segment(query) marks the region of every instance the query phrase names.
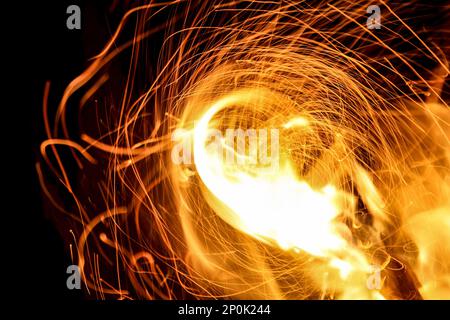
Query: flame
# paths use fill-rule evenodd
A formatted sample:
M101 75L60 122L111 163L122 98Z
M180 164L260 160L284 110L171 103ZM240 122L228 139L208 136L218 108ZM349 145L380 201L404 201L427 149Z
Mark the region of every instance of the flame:
M90 67L70 84L62 97L52 131L47 118L48 84L44 96L44 114L47 139L40 145L44 161L66 188L78 211L70 213L50 195L40 163L36 167L45 193L56 206L71 216L80 229L70 233L77 240L76 257L86 286L104 298L108 294L122 299L145 298L344 299L449 299L450 293L450 111L443 86L449 73L446 51L433 49L384 2L383 21L395 21L402 27L400 32L384 25L381 31L367 29L360 21L366 8L347 1L307 8L294 1L282 1L274 8L272 2L255 1L243 10L241 1L177 8L178 2L146 5L130 9L103 51L93 59ZM90 102L110 80L104 69L125 50L133 49L133 59L118 113L107 132L83 131L77 139L70 135L66 123L66 110L74 93L87 87L80 106L85 113ZM191 14L193 19L167 38L161 50L161 64L151 72L137 65L141 45L163 27L147 29L147 18L174 7L181 11L166 23L176 29L181 18ZM69 148L81 170L105 173L97 184L103 199L83 198L75 180L68 173L58 148ZM131 97L138 71L152 73L150 86L133 102ZM139 16L135 37L121 46L119 37L129 17L135 14ZM423 70L410 60L416 55L433 62L433 70ZM392 46L400 38L412 48L414 55L399 53ZM116 267L117 274L107 280L101 263ZM227 23L212 17L233 14ZM96 214L100 203L107 208Z
M206 112L194 129L194 149L195 163L198 174L211 193L219 200L232 210L233 214L229 216L221 210L217 213L232 225L243 231L260 238L269 238L274 240L284 249L298 248L318 256L324 256L327 251L340 249L343 245L342 239L336 235L336 226L333 225L333 221L339 213L337 194L334 186L328 185L317 191L313 190L306 182L298 180L289 162L275 172L267 173L262 170L256 170L254 175L238 168L227 168L223 156L217 152L218 148L205 148L208 136L209 124L215 114L228 105L245 102L252 99L260 99L261 90L238 93L234 96L224 98L219 101Z

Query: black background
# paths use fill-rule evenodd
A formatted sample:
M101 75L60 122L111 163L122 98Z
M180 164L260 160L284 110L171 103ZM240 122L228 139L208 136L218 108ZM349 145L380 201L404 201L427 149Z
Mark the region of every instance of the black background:
M108 15L108 7L113 1L73 1L62 0L55 1L43 0L30 3L26 8L33 17L29 20L31 24L28 29L31 34L29 43L25 45L25 54L31 63L28 71L31 79L31 92L27 107L31 115L30 119L32 152L31 157L32 164L29 168L31 177L31 201L32 205L27 213L27 223L30 227L27 248L29 252L29 261L35 262L30 270L33 274L33 286L40 294L33 295L33 299L41 299L49 301L73 299L78 300L84 298L81 290L68 290L66 286L66 268L72 263L67 249L57 229L50 216L52 209L45 202L38 180L35 167L36 162L39 157L39 145L45 139L45 135L42 111L42 101L45 83L50 80L51 86L49 105L56 106L65 87L88 66L87 60L100 50L117 25L112 15ZM70 30L66 28L67 7L73 4L79 5L81 9L81 30ZM89 42L89 46L84 45Z

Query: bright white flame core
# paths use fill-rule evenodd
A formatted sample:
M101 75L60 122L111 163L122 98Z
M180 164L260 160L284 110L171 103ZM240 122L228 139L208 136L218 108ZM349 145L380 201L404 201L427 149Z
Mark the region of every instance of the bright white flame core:
M222 216L226 221L241 230L258 238L274 240L282 249L300 249L316 256L323 257L328 256L330 251L337 251L345 246L345 242L337 231L337 223L334 219L340 214L339 200L341 196L332 185L328 185L319 190L315 190L306 182L298 179L289 162L285 163L272 172L253 175L238 169L232 170L224 164L222 155L217 153L217 149L207 147L208 132L211 120L222 109L237 103L245 103L264 94L261 90L246 90L221 99L211 107L207 111L196 125L194 132L194 153L197 172L205 185L213 195L230 209L233 213Z

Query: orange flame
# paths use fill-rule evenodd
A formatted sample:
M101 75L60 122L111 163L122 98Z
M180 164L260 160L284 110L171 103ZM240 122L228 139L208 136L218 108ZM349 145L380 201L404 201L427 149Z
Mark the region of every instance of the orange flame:
M53 132L46 118L47 139L41 149L44 159L72 196L78 209L76 220L83 229L78 233L77 258L86 286L104 298L106 294L122 298L174 299L187 296L196 298L323 299L449 299L450 292L450 108L442 96L443 86L449 71L445 51L433 49L385 3L384 21L394 20L404 27L402 41L414 45L414 49L438 66L430 73L416 67L409 57L390 47L399 34L387 25L380 31L368 29L359 18L366 15L364 6L347 1L307 8L303 2L285 1L276 5L263 1L252 2L244 9L241 2L226 2L219 5L204 4L191 8L178 8L175 3L151 4L130 10L111 40L86 71L69 85L60 103ZM161 27L145 30L146 18L172 7L181 12L168 22L175 30L181 18L196 11L192 19L168 37L161 51L161 64L147 91L132 103L128 98L134 82L128 80L117 124L109 131L95 137L84 131L77 140L69 136L65 118L66 107L73 93L98 78L81 100L83 107L110 78L103 73L107 65L128 48L136 50ZM59 155L59 146L70 147L79 166L96 166L107 171L100 185L107 210L98 215L80 199ZM222 139L212 145L210 132L222 133L227 130L275 130L276 134L265 139L246 136L241 148ZM134 14L138 15L138 35L123 45L114 46L127 19ZM117 276L105 281L99 258L117 270ZM228 22L207 19L231 13L233 18ZM47 117L48 85L44 100L44 116ZM47 154L49 146L57 163L55 167ZM42 170L38 165L38 172L47 195ZM261 152L262 148L268 162L260 164ZM184 161L173 162L174 150ZM373 53L371 47L386 53L383 57ZM61 125L64 137L56 136ZM131 70L136 70L137 61L133 60ZM129 285L122 288L124 275Z

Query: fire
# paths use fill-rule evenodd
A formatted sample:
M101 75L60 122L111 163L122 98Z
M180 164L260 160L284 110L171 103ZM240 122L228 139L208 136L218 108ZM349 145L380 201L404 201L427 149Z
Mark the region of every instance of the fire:
M194 130L194 147L195 165L199 176L209 191L233 212L228 214L220 209L217 213L224 219L239 229L256 237L273 239L284 249L298 248L318 256L323 256L328 250L335 250L343 246L342 241L336 234L336 228L332 222L339 213L337 193L333 186L328 185L317 191L313 190L307 183L296 178L296 175L289 162L274 172L266 172L260 169L253 174L244 170L240 170L238 166L230 167L225 162L221 153L217 152L218 148L205 148L210 122L215 114L228 104L242 103L242 100L259 99L261 91L239 93L234 97L227 97L220 101L209 109L196 126Z
M69 98L100 74L107 64L129 47L136 50L156 30L141 30L131 41L117 47L116 42L128 16L162 10L156 3L134 8L126 16L104 51L94 58L91 66L68 87L59 107L53 133L46 121L48 139L42 145L43 158L74 198L80 217L76 259L88 289L122 298L161 298L332 299L449 299L450 294L450 109L444 97L444 84L449 72L445 51L433 49L386 4L385 14L404 28L404 40L433 64L433 70L425 72L411 63L411 56L395 51L390 42L398 39L398 33L385 26L379 30L368 29L358 21L365 8L343 1L309 10L292 1L281 2L277 9L267 9L262 0L243 10L236 2L214 6L198 5L191 21L169 37L160 57L162 63L145 92L135 102L124 96L114 128L96 135L83 131L78 142L67 134L65 114ZM70 147L78 163L104 168L105 176L99 184L107 210L98 215L78 197L58 153L59 146ZM107 283L99 267L98 256L117 269L117 275ZM85 104L108 79L103 75L87 91L82 100ZM207 18L231 12L236 14L226 25ZM125 92L132 92L135 74L130 72ZM54 165L47 154L50 146L58 164ZM133 59L131 71L142 70ZM120 280L127 278L129 288L123 288ZM372 47L385 53L383 58L375 54ZM65 137L57 136L59 125ZM167 23L178 26L176 18ZM330 26L331 18L340 23ZM39 164L38 172L44 181Z
M344 298L383 298L377 291L371 292L367 289L364 275L370 272L371 265L366 259L363 252L358 252L347 236L352 233L339 217L348 214L354 214L356 201L354 196L330 183L315 189L303 178L299 177L295 171L293 163L288 159L273 159L282 162L281 166L272 166L268 169L260 166L240 166L226 158L222 148L210 143L209 132L215 115L228 108L239 106L253 111L280 103L287 102L278 95L263 89L246 89L222 98L209 107L194 126L192 137L196 172L205 186L204 195L209 204L221 218L235 228L264 242L274 243L284 250L304 251L315 257L323 258L331 270L336 269L339 273L343 283L350 278L355 278L357 292L342 293ZM303 130L309 130L307 121L304 117L298 116L291 118L281 118L280 127L289 129L298 126ZM236 157L257 157L258 153L249 151L248 156L240 150L232 149ZM279 146L279 141L270 141L284 154L283 146ZM243 119L226 118L229 122L238 123ZM248 163L258 163L254 159ZM354 291L353 284L349 286Z

